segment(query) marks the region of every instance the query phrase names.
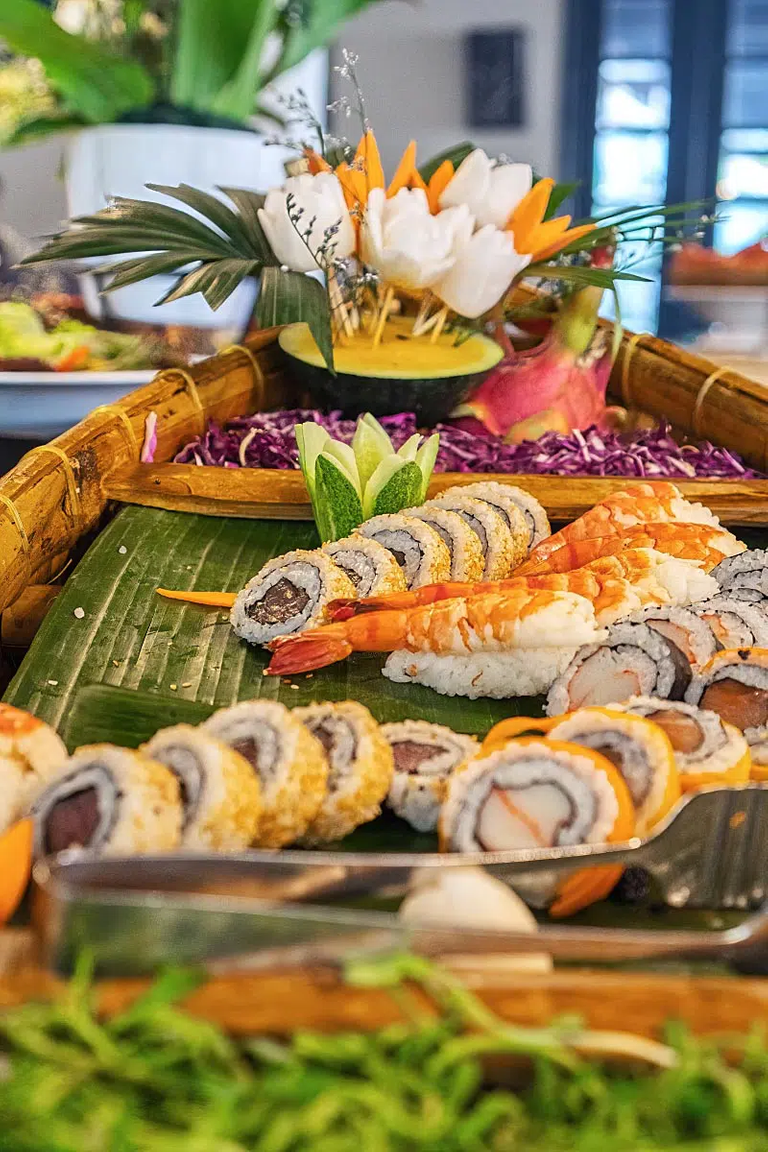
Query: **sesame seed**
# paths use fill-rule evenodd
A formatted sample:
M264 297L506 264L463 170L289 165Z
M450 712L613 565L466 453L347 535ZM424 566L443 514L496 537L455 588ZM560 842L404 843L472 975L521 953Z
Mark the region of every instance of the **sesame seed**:
M186 682L182 683L182 688L188 688L192 686L192 682Z
M119 554L123 555L127 554L127 547L123 545L121 545L118 550Z
M47 680L48 685L54 686L58 686L58 680L49 679L48 682Z
M295 684L290 684L289 687L293 690L299 691L299 686Z
M169 685L171 691L176 691L178 686L176 683L173 683Z
M112 662L115 667L119 667L120 665L120 661L114 658Z
M76 619L81 620L85 618L85 612L82 607L78 607L74 609L73 614Z

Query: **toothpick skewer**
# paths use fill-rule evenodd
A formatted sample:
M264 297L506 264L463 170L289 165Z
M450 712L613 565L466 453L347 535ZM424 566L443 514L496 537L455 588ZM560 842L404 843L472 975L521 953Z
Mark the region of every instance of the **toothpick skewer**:
M441 334L449 315L449 307L445 305L437 315L434 329L430 338L430 343L435 344Z
M381 340L388 315L394 299L394 288L387 287L379 318L374 335L373 342L373 347L378 347Z
M330 301L333 312L339 317L340 325L346 335L350 337L354 337L354 328L347 309L334 269L328 271L329 293Z
M430 311L432 295L428 289L424 294L420 304L419 311L413 325L412 332L412 336L420 336L426 330L424 326Z

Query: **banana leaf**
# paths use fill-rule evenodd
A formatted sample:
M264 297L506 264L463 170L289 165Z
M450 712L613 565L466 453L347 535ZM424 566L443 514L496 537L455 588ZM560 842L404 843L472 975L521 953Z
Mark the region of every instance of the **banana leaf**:
M225 612L161 599L156 594L156 587L237 591L269 558L295 548L317 546L315 527L309 523L230 520L135 507L123 509L98 537L63 588L6 695L7 701L30 711L59 729L71 749L85 742L105 740L135 747L159 728L184 719L196 724L214 709L243 699L268 698L294 706L314 701L355 699L367 705L380 722L419 717L479 736L507 715L541 711L534 700L474 701L440 696L427 688L392 683L381 675L384 656L360 655L310 675L293 677L290 682L262 675L270 656L236 638ZM112 694L94 689L109 685Z

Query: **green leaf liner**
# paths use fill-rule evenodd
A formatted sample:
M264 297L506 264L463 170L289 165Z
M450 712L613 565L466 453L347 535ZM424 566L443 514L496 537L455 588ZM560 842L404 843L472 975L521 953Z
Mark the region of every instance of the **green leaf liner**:
M361 524L364 518L361 500L351 480L336 460L323 452L317 459L315 470L313 507L317 527L323 541L328 542L345 537Z

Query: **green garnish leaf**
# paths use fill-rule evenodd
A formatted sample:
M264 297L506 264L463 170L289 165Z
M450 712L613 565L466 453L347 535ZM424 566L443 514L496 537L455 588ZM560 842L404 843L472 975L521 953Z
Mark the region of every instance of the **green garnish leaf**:
M316 524L323 542L328 542L342 538L350 534L364 519L362 503L354 484L340 465L339 461L324 451L316 460L314 494L312 500Z
M311 498L314 492L315 484L315 469L317 458L331 441L330 435L320 426L311 422L295 425L295 434L299 452L300 464Z
M382 462L375 472L366 488L364 502L365 518L384 514L398 513L404 508L412 507L419 502L422 485L422 474L418 465L395 455Z
M409 461L415 461L422 437L418 434L414 434L404 443L398 451L397 455Z
M391 440L382 426L370 413L366 413L358 421L352 444L361 484L363 490L378 466L394 450Z
M420 502L426 500L428 487L436 462L439 446L439 433L433 433L416 453L416 462L422 474L422 485L420 495Z

